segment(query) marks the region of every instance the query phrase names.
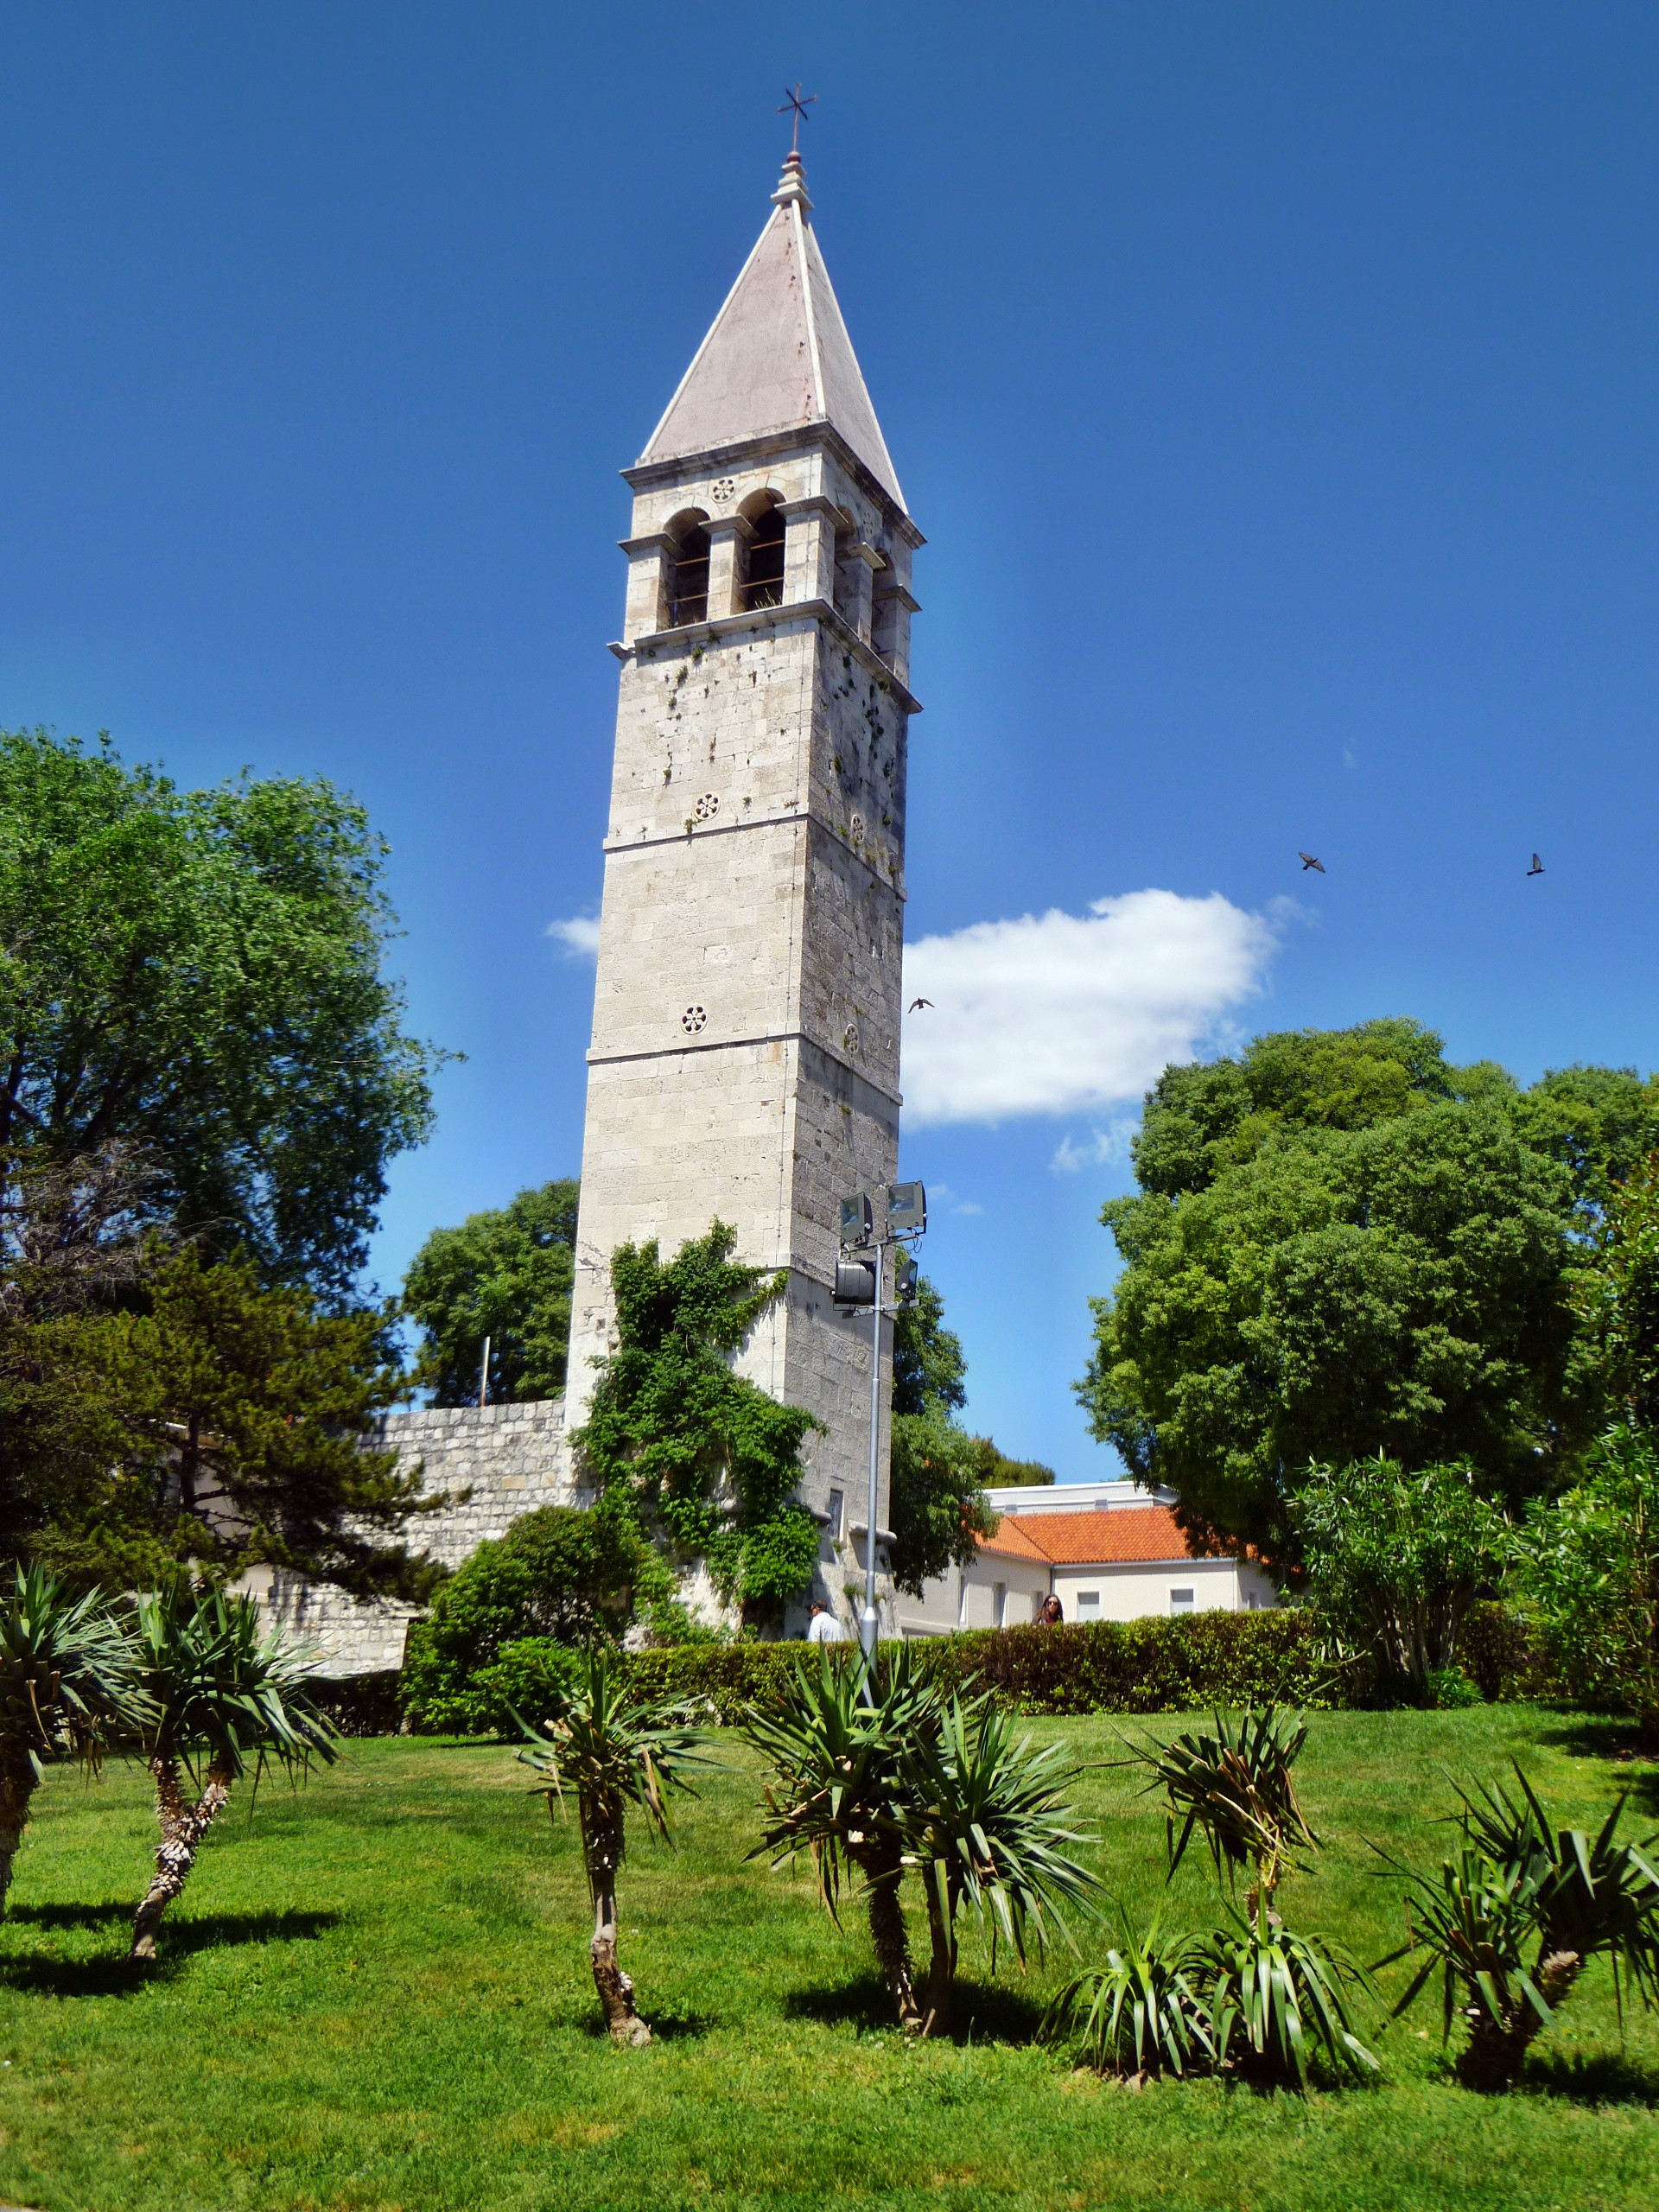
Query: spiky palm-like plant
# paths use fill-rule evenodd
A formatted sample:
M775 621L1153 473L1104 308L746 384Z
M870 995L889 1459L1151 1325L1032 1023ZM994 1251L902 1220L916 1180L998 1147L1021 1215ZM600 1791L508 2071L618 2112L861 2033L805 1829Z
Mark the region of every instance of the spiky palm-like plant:
M1217 1710L1212 1730L1185 1732L1162 1745L1154 1741L1130 1746L1135 1762L1149 1770L1147 1791L1165 1791L1170 1872L1179 1866L1196 1827L1203 1830L1217 1867L1231 1882L1241 1867L1252 1867L1255 1881L1245 1903L1253 1914L1259 1903L1268 1907L1284 1872L1299 1851L1316 1847L1319 1840L1306 1821L1294 1789L1292 1770L1306 1743L1307 1732L1304 1715L1270 1705L1236 1713Z
M1188 1934L1164 1937L1157 1917L1142 1934L1120 1908L1117 1942L1108 1949L1104 1964L1077 1974L1056 1994L1039 2030L1042 2040L1054 2044L1078 2037L1084 2063L1134 2087L1166 2073L1182 2075L1213 2064L1216 2053L1211 2014L1202 1990L1208 1961L1203 1940Z
M1206 1938L1206 1987L1217 2062L1262 2079L1306 2088L1309 2058L1317 2052L1336 2070L1360 2075L1377 2071L1378 2061L1355 2033L1349 1992L1371 1992L1370 1976L1338 1945L1286 1928L1261 1892L1253 1915L1230 1909L1231 1924Z
M859 1660L837 1661L825 1647L816 1668L798 1667L781 1701L773 1708L749 1707L743 1726L747 1737L770 1762L776 1778L765 1790L771 1818L752 1857L770 1852L778 1866L805 1849L812 1858L822 1901L838 1925L840 1886L849 1868L861 1878L876 1959L906 2033L920 2033L926 2018L918 2000L900 1891L906 1849L903 1766L906 1747L937 1727L938 1697L916 1677L902 1646L880 1680Z
M620 2046L640 2046L651 2042L650 2030L634 2008L632 1980L621 1969L617 1955L617 1878L626 1856L626 1808L633 1804L664 1841L671 1841L667 1802L671 1791L690 1791L683 1770L706 1762L698 1750L701 1732L687 1724L679 1708L669 1703L630 1698L622 1673L601 1649L590 1653L583 1681L534 1730L524 1727L528 1741L517 1756L545 1780L537 1793L546 1796L550 1816L568 1790L575 1796L586 1871L595 1914L590 1955L595 1986L611 2037Z
M111 1729L135 1714L135 1658L129 1636L97 1591L73 1601L55 1579L37 1567L18 1567L0 1607L0 1913L3 1910L33 1795L47 1763L73 1758L96 1764Z
M951 2027L959 1912L964 1905L991 1929L993 1965L999 1940L1013 1948L1023 1969L1030 1946L1042 1950L1050 1916L1060 1929L1059 1906L1089 1902L1098 1878L1071 1855L1070 1847L1085 1840L1065 1793L1077 1774L1058 1744L1038 1748L988 1696L964 1701L955 1694L900 1746L899 1820L906 1857L919 1863L929 1917L931 1955L925 2005L926 2032L946 2033Z
M1461 1849L1430 1878L1392 1860L1408 1877L1408 1943L1389 1958L1428 1954L1395 2010L1403 2012L1439 1968L1442 1980L1444 2032L1460 2013L1469 2031L1456 2070L1467 2087L1488 2089L1507 2087L1518 2076L1528 2050L1595 1956L1611 1957L1620 2006L1626 1984L1649 2005L1659 1999L1659 1853L1652 1838L1638 1845L1616 1838L1626 1799L1621 1795L1596 1834L1555 1825L1518 1764L1519 1798L1493 1782L1463 1797Z
M173 1593L144 1595L137 1601L134 1623L138 1687L147 1704L132 1739L153 1776L162 1835L154 1877L135 1914L130 1957L153 1960L160 1921L188 1877L202 1840L251 1764L257 1775L273 1763L294 1776L337 1756L335 1732L308 1694L312 1662L282 1631L264 1632L255 1605L214 1589L194 1599Z

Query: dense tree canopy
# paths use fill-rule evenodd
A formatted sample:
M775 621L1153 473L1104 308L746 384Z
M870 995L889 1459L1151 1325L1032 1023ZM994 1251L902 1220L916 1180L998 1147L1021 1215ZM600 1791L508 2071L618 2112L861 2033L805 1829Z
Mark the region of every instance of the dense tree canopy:
M1167 1069L1149 1096L1135 1157L1141 1195L1109 1203L1103 1213L1126 1263L1112 1297L1096 1301L1096 1347L1081 1390L1096 1436L1116 1446L1135 1472L1173 1485L1189 1523L1281 1551L1295 1543L1286 1505L1312 1460L1344 1464L1382 1452L1410 1469L1466 1459L1488 1494L1513 1503L1559 1484L1598 1418L1602 1386L1574 1299L1608 1198L1659 1137L1659 1088L1629 1071L1573 1068L1523 1091L1492 1065L1452 1067L1432 1032L1396 1020L1344 1031L1264 1036L1236 1058Z
M403 1303L423 1332L415 1377L442 1407L477 1404L482 1348L490 1341L490 1402L527 1402L555 1397L564 1389L569 1344L579 1185L566 1179L521 1192L505 1208L474 1214L458 1227L434 1230L416 1254L406 1277Z
M402 995L380 971L392 918L379 886L384 849L359 809L320 779L247 780L185 793L153 769L125 766L108 746L0 732L0 1173L20 1163L67 1165L120 1141L148 1162L150 1213L216 1251L245 1249L266 1281L306 1281L322 1295L343 1300L363 1260L390 1157L427 1133L432 1053L402 1033Z

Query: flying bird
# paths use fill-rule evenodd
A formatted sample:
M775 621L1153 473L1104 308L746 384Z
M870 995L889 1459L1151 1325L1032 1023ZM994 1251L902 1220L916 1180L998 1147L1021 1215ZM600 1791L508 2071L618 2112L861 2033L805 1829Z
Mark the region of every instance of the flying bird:
M1535 851L1532 855L1532 864L1527 872L1528 877L1540 875L1545 872L1540 855Z
M924 997L918 997L911 1004L906 1011L912 1013L920 1009L933 1007L933 1002Z
M1299 851L1299 857L1302 863L1303 872L1315 870L1322 874L1326 872L1323 863L1319 859L1305 851Z

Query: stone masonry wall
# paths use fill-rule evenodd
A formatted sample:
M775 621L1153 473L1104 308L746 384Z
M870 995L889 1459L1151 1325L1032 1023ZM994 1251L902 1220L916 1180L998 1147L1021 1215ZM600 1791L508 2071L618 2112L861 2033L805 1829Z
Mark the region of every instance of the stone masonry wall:
M514 1520L537 1507L575 1500L565 1440L564 1402L561 1400L462 1408L430 1408L385 1416L373 1441L378 1449L395 1445L404 1465L418 1459L427 1495L449 1494L458 1501L409 1527L411 1548L429 1553L447 1567L456 1567L484 1541L501 1536ZM331 1677L378 1671L401 1667L408 1627L420 1609L392 1599L356 1600L337 1588L261 1567L243 1581L272 1624L284 1626L311 1646Z

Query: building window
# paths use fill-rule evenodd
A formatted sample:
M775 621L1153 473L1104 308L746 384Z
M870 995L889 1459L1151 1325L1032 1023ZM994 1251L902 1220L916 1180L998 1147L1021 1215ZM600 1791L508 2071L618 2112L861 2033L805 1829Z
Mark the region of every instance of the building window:
M839 1542L842 1540L844 1516L844 1493L840 1488L831 1488L829 1494L828 1510L828 1529L831 1541Z
M709 540L704 526L708 518L695 509L671 524L668 534L674 543L669 563L669 617L671 627L678 627L708 620L709 575Z
M746 579L741 602L745 612L779 607L782 604L785 572L785 524L778 502L766 494L766 504L750 516L754 530L747 549Z
M1195 1590L1191 1586L1176 1586L1170 1589L1170 1611L1173 1615L1192 1612L1195 1609Z
M1101 1605L1101 1592L1097 1590L1077 1592L1075 1600L1076 1618L1078 1621L1096 1620L1100 1618Z
M993 1585L993 1598L994 1625L1000 1630L1007 1625L1007 1592L1006 1584L999 1582Z

